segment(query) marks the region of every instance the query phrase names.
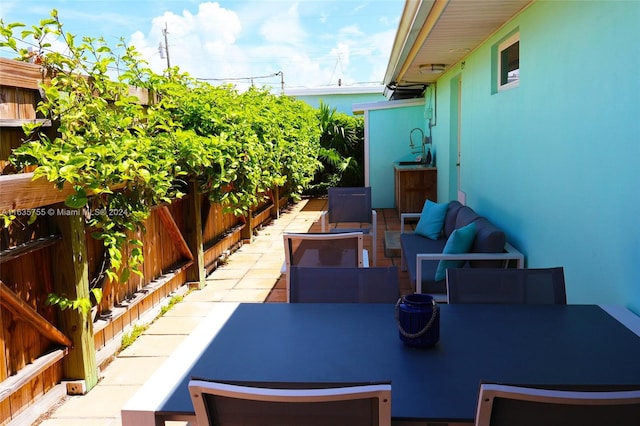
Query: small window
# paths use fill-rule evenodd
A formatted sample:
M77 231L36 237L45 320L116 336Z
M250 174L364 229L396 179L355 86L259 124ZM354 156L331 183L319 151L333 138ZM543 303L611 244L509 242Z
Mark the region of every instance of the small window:
M517 33L502 42L498 47L498 53L497 57L498 61L498 74L497 72L498 80L498 90L502 90L518 86L519 82L519 74L520 70L519 63L519 33Z

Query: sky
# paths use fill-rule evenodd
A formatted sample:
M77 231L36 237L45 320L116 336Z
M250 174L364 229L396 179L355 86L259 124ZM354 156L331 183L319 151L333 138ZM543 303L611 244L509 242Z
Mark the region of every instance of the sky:
M253 82L257 86L269 86L279 90L284 81L284 88L312 88L337 85L350 86L382 84L405 0L250 0L221 1L169 0L1 0L0 16L5 23L20 22L30 27L49 17L52 9L56 9L65 30L77 36L104 37L114 49L120 38L135 46L154 71L161 73L167 66L166 54L161 56L159 45L165 45L162 31L166 29L170 64L196 78L209 80L212 84L233 83L241 90ZM63 42L53 40L53 48L63 51ZM7 48L0 48L0 56L13 57Z

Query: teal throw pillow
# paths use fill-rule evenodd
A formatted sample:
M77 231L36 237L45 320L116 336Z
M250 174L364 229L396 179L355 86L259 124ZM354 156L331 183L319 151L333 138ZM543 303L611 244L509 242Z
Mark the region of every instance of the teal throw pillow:
M437 240L441 234L449 203L436 203L429 200L426 200L416 228L414 232L417 234L433 240Z
M447 241L443 250L443 254L461 254L468 253L472 246L476 235L476 226L474 222L473 222L452 232ZM445 280L447 268L458 268L464 265L465 261L457 260L440 260L435 275L435 281Z

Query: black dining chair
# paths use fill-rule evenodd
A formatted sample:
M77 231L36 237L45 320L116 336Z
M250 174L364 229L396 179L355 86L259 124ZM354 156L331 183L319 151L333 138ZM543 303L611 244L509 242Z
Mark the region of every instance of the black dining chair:
M399 283L397 267L352 268L344 268L322 267L318 268L298 267L291 267L289 288L290 292L290 303L396 303L399 297Z
M599 426L604 425L627 426L637 426L640 422L640 386L634 390L617 390L613 389L594 391L556 390L494 384L481 384L478 402L475 426Z
M278 383L228 383L198 380L190 380L189 387L198 425L227 426L237 425L254 426L280 426L285 425L308 426L391 426L391 383L373 384L330 384Z
M566 304L566 295L564 275L564 271L562 267L552 268L509 269L493 268L454 268L446 270L447 299L448 303L476 303L499 304Z
M337 234L327 233L293 233L285 232L283 236L285 259L282 270L286 278L287 300L289 302L290 288L290 268L295 266L308 267L331 267L346 268L355 267L359 268L368 267L368 253L363 246L363 234L359 232L341 233Z
M372 265L376 267L376 261L377 235L376 231L377 225L377 216L376 212L372 207L371 187L332 187L328 189L328 196L327 211L324 211L321 216L321 226L322 232L331 232L335 233L346 232L362 232L366 237L370 237L372 242ZM342 224L348 227L339 226Z

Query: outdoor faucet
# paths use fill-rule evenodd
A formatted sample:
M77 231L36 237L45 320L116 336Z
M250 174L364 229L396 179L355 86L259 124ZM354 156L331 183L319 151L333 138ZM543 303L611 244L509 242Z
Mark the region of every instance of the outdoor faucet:
M426 163L427 157L426 159L425 144L425 139L424 132L421 128L417 127L410 131L410 147L412 150L412 154L422 153L421 154L421 160L419 160L423 163ZM414 132L416 130L420 132L421 136L420 142L421 148L417 150L414 150L415 146L412 136Z

